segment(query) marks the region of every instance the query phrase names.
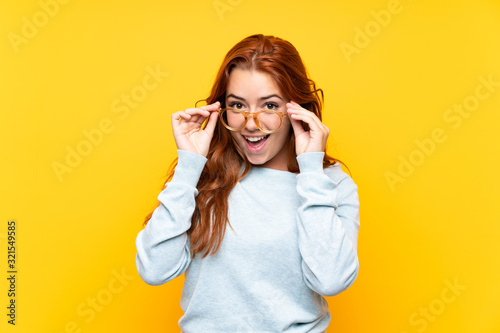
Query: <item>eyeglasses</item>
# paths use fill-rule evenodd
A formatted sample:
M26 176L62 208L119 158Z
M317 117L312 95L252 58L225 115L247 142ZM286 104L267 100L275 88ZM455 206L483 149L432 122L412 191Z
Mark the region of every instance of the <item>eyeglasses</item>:
M278 131L281 127L283 122L283 118L288 114L273 110L261 110L254 113L240 109L230 108L221 108L216 111L219 113L219 118L224 126L231 131L238 131L245 127L248 119L248 115L251 115L256 125L262 132L271 133Z

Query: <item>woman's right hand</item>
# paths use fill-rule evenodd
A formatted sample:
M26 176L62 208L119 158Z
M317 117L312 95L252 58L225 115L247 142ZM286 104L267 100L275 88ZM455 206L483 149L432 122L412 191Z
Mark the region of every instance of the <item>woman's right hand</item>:
M174 138L178 149L187 151L201 155L205 157L207 156L210 144L217 120L218 114L217 110L220 106L220 101L198 108L189 108L184 111L179 111L172 114L172 125ZM205 128L201 130L201 126L208 117L208 122Z

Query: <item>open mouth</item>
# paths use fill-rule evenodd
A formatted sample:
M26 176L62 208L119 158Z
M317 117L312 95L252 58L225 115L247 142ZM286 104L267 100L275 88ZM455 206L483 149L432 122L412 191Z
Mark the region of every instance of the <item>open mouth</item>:
M267 140L270 134L262 136L243 136L246 142L247 146L251 147L249 148L257 149L261 148Z

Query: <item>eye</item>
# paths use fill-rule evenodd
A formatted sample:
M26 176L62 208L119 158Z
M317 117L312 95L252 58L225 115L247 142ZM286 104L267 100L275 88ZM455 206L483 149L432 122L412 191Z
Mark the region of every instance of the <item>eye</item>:
M230 102L228 106L232 108L239 109L244 109L244 107L242 103L238 102Z
M279 108L279 105L273 102L268 102L265 104L266 108L266 109L273 110L275 110Z

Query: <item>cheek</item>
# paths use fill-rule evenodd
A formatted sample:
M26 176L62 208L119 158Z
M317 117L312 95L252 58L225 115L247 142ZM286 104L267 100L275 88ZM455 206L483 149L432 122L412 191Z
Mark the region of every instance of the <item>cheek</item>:
M276 137L275 144L279 145L279 147L277 147L281 149L285 146L288 146L289 143L291 138L290 127L284 124L282 128L281 130L280 128L280 132Z
M287 117L285 119L280 130L280 135L288 142L290 139L293 132L291 129L291 125Z
M231 137L232 140L234 145L238 145L239 147L243 149L245 146L245 142L244 144L245 139L240 135L239 136L239 132L235 132L231 131L230 133Z
M291 124L289 119L288 116L283 119L283 121L282 126L280 130L282 130L288 134L290 132Z

